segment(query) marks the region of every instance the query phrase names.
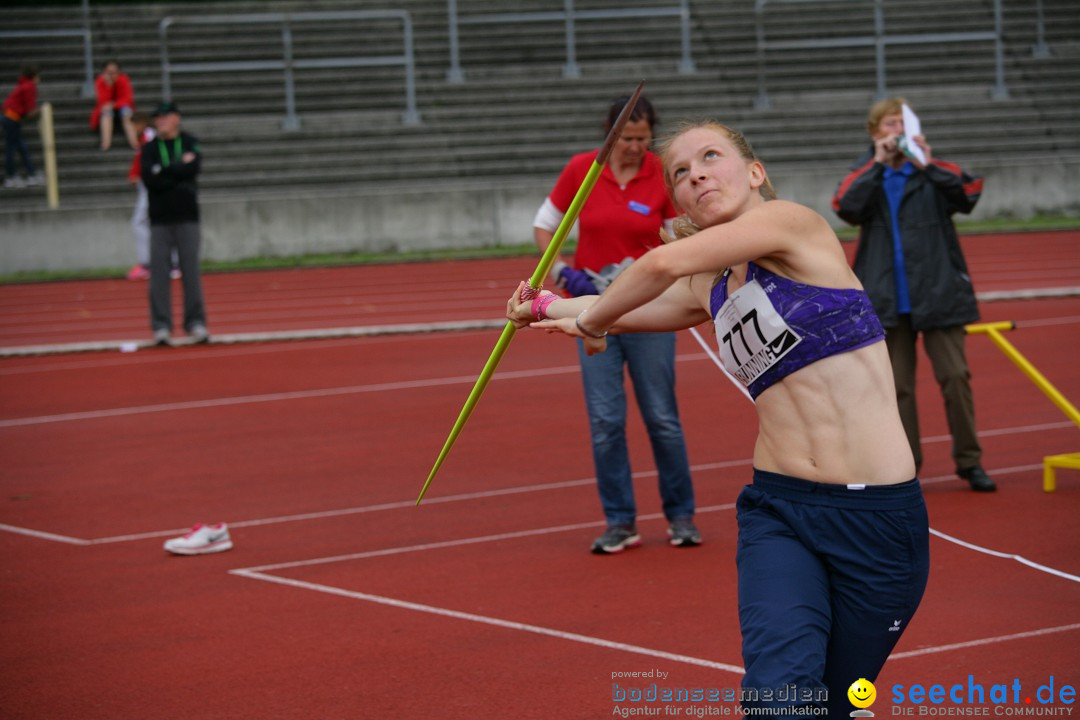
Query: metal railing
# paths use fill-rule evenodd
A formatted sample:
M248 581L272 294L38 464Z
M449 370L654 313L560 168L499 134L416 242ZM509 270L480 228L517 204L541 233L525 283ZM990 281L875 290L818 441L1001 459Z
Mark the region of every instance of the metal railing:
M679 0L678 7L628 8L605 10L575 10L573 0L564 0L564 11L541 11L518 13L495 13L460 16L457 7L457 0L448 0L450 67L447 73L447 81L454 83L464 82L464 75L461 67L458 31L458 25L482 25L564 21L566 60L563 70L563 76L569 78L580 77L580 68L576 60L576 21L601 20L623 18L679 17L681 26L681 58L678 68L681 73L688 74L696 71L691 55L689 0Z
M877 91L878 98L887 96L886 77L885 46L892 45L927 44L993 40L995 44L995 72L996 80L990 96L995 100L1008 99L1008 93L1004 80L1004 72L1002 24L1002 0L994 0L994 31L976 32L934 33L901 34L891 35L886 33L882 0L874 0L874 35L836 38L820 38L779 41L767 41L765 37L764 20L764 8L769 0L756 0L755 5L757 44L757 70L758 92L754 102L754 108L765 109L771 105L767 92L765 76L766 52L775 50L837 48L842 47L875 47ZM799 3L814 2L819 0L771 0L780 3Z
M96 93L94 84L92 40L89 17L89 0L82 0L82 29L53 29L33 31L0 31L0 39L9 38L62 37L82 37L83 41L84 69L84 81L80 91L83 98L89 98L94 97Z
M1032 49L1032 57L1044 59L1050 57L1051 54L1049 46L1046 42L1045 37L1045 25L1043 5L1043 0L1037 0L1036 5L1036 42Z
M171 99L171 75L175 73L193 73L276 70L284 70L286 113L281 126L286 130L299 130L300 120L296 113L293 70L298 69L310 69L387 66L400 65L405 67L406 109L401 117L405 125L419 125L420 119L416 102L413 38L411 17L407 11L385 10L367 11L229 14L202 16L176 16L163 18L159 24L161 54L163 99ZM170 27L179 23L207 25L260 24L281 24L283 55L282 60L267 60L169 63L167 47L167 34ZM309 59L297 59L293 58L292 24L317 21L370 20L376 19L396 19L401 21L403 30L403 55L359 57L340 57Z

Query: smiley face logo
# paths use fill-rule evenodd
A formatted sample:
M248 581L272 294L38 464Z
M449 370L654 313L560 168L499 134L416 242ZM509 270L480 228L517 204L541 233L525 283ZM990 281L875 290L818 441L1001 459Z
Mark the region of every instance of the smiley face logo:
M848 698L852 705L858 708L866 708L873 704L876 699L876 689L872 683L864 678L860 678L849 687L847 694Z

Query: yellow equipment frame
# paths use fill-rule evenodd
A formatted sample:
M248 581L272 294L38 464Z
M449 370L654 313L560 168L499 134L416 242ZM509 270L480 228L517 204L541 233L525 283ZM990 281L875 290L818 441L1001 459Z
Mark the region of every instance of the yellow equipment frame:
M988 323L972 324L965 327L966 332L970 334L985 334L1030 379L1056 405L1061 409L1070 420L1080 428L1080 412L1007 340L1002 336L1001 332L1014 330L1016 326L1014 322L1007 321ZM1080 452L1054 455L1044 457L1043 488L1045 492L1054 492L1056 488L1056 468L1080 469Z

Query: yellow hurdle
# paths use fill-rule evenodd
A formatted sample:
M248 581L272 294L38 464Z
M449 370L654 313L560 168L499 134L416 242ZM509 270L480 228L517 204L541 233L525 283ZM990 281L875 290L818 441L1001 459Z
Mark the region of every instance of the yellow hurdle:
M965 327L966 332L970 334L982 333L988 336L991 340L1055 404L1059 407L1072 422L1080 428L1080 412L1008 341L1000 333L1015 329L1015 323L1006 321L989 323L971 324ZM1053 492L1056 488L1055 468L1080 469L1080 453L1068 453L1044 457L1043 488L1045 492Z

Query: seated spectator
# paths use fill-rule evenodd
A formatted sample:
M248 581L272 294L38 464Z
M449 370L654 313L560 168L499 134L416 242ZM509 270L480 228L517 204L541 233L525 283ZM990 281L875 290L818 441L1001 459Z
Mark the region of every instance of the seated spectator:
M129 145L133 149L137 149L139 145L136 131L130 118L135 110L134 94L130 80L127 74L120 72L118 61L110 60L105 64L102 72L95 81L97 101L90 117L90 127L100 133L100 150L105 151L111 147L115 119L120 121Z

